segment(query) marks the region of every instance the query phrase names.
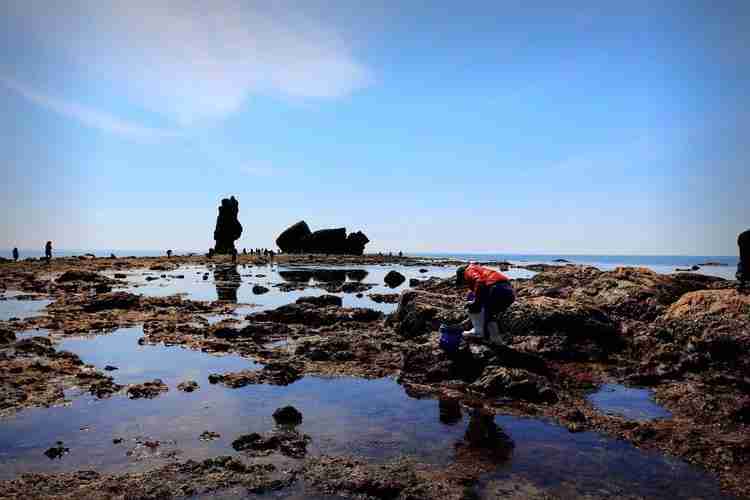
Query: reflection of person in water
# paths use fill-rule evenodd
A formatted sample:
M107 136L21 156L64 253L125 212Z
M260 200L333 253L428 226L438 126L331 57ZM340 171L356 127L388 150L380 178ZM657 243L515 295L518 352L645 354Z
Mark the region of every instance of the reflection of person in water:
M514 446L512 439L495 423L495 414L479 409L473 409L470 413L469 422L467 426L463 441L459 441L455 446L456 452L456 462L471 463L474 470L495 470L498 463L503 463L510 459Z
M214 277L218 300L235 303L238 303L237 291L241 284L241 277L235 265L218 266L215 270Z
M439 418L441 423L448 425L454 425L458 423L462 420L462 411L458 399L450 398L443 398L439 400Z

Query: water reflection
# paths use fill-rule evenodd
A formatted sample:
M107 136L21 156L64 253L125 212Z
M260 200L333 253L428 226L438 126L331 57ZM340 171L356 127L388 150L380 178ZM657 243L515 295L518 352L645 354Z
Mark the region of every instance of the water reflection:
M241 285L241 278L236 265L222 265L215 268L214 275L215 284L218 300L228 302L237 303L238 299L237 292Z
M323 283L343 283L348 279L354 281L361 281L367 277L368 271L361 269L289 269L285 270L280 270L279 274L282 279L288 282L295 283L308 283L312 280Z

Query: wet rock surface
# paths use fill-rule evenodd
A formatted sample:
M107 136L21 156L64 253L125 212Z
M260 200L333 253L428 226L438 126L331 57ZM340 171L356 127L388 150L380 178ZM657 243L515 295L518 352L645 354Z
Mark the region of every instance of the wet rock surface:
M170 498L188 498L230 490L241 486L243 491L263 492L276 490L290 483L289 475L285 478L279 473L274 465L261 463L248 463L235 457L219 456L201 461L190 460L170 464L150 471L115 475L105 475L92 470L84 470L56 475L36 474L26 474L17 479L0 481L0 497L17 500L32 498L127 499Z
M287 305L237 318L238 322L209 325L201 316L230 313L236 304L190 300L180 296L152 297L117 290L94 295L96 279L57 280L64 272L76 270L100 274L117 270L121 276L161 264L159 259L122 259L53 260L48 269L34 263L2 264L5 286L54 300L42 314L19 321L0 323L0 413L11 414L22 408L63 404L66 390L74 386L103 399L121 392L133 395L108 376L56 347L55 336L100 334L127 325L143 325L143 344L179 345L209 353L235 353L263 364L259 369L213 374L208 381L232 388L254 384L289 385L308 374L345 375L373 378L395 376L410 395L458 402L441 406L441 421L455 422L469 406L495 413L552 418L574 432L597 431L629 441L642 448L663 451L707 468L720 478L726 491L747 496L750 405L750 323L750 301L732 282L690 273L663 276L644 269L623 268L606 272L584 266L545 266L534 278L513 281L519 299L500 319L502 344L466 343L450 357L438 347L440 323L470 326L463 305L465 291L456 289L452 280L422 279L400 294L397 312L387 316L373 310L343 307L329 298ZM508 458L508 445L500 431L479 431L478 446L468 437L456 447L457 471L434 473L416 465L402 465L412 475L402 479L383 478L389 464L375 464L364 458L308 457L304 476L322 492L338 490L352 496L431 498L439 485L437 496L465 495L465 485ZM106 483L148 484L151 490L133 489L146 495L163 490L177 496L193 496L224 483L251 488L275 487L271 472L233 472L234 462L221 464L210 462L179 462L141 474L119 476L60 474L0 482L0 496L17 498L54 496L75 484L80 497L95 496ZM652 387L656 400L671 412L672 418L647 423L599 412L587 402L587 395L604 383L635 383ZM357 263L349 256L316 256L314 261L302 256L279 256L302 265L316 263L346 266ZM42 337L14 340L17 332L42 327L55 333L51 340ZM151 382L138 397L162 394L161 384ZM337 288L355 281L344 272L344 279L326 282ZM202 260L172 257L174 266ZM372 257L367 262L389 264L388 256ZM157 486L155 473L161 469L165 480ZM186 399L194 400L210 388L205 388ZM271 438L273 434L260 434L260 444ZM249 448L240 454L248 457L257 451ZM80 452L76 447L64 463ZM194 488L189 495L181 487Z
M132 385L127 388L127 394L132 399L137 399L144 398L151 399L157 397L163 393L168 391L168 387L159 379L155 379L152 381Z

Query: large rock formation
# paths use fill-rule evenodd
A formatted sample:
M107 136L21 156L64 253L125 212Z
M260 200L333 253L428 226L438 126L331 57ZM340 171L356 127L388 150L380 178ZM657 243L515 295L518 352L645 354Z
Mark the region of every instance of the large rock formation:
M233 242L242 235L242 226L238 219L238 202L233 196L228 199L222 199L214 233L214 239L216 242L214 252L218 254L233 254L236 250Z
M312 232L305 221L301 221L288 228L280 234L276 241L277 246L285 253L308 253L341 254L362 255L369 239L360 231L347 235L345 228L324 229Z

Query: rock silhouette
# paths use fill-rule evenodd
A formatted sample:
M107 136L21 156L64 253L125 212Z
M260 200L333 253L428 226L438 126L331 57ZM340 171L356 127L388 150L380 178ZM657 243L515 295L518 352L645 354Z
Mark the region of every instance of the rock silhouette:
M365 246L369 241L365 234L360 231L352 233L347 236L346 228L323 229L312 232L305 221L301 221L288 228L280 234L276 241L277 246L285 253L311 253L340 254L363 255Z
M233 243L242 235L242 226L238 219L238 202L233 196L228 199L222 199L214 233L215 246L214 253L219 254L233 254L237 251Z

